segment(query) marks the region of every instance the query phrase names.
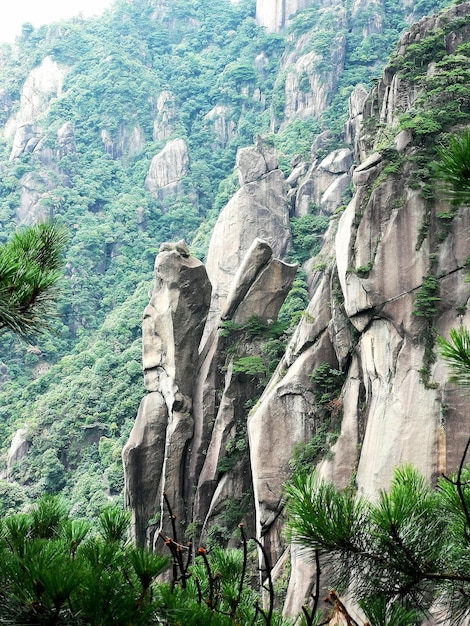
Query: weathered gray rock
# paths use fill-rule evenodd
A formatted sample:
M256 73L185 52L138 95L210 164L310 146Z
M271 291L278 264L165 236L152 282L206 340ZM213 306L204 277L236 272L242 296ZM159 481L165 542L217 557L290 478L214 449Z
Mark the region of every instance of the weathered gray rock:
M31 439L26 428L21 428L16 431L11 442L8 452L6 467L6 481L10 480L12 471L15 464L19 462L29 451L32 445Z
M350 187L350 183L351 179L349 174L345 173L336 178L327 188L323 193L320 199L319 207L322 213L327 215L331 215L342 205L344 205L344 198Z
M349 101L349 116L344 128L345 140L348 144L354 146L354 153L356 154L359 161L363 161L366 157L365 151L361 151L361 143L359 139L363 115L363 108L368 95L367 90L361 85L357 85L351 94Z
M25 224L31 224L46 218L48 215L48 209L40 202L47 197L49 192L56 184L52 177L48 177L46 172L42 175L35 173L26 173L21 180L21 192L19 205L15 211L16 216L19 222Z
M343 148L332 152L323 159L318 166L318 169L334 174L341 174L349 171L353 163L353 156L352 151L348 148Z
M212 129L217 139L216 146L222 148L226 147L235 134L236 130L236 122L232 119L233 113L231 107L219 104L209 111L204 118L207 123Z
M144 312L143 329L143 361L145 384L148 391L160 391L164 394L170 413L176 402L179 409L189 410L194 368L197 361L198 347L206 316L211 290L205 268L200 261L189 255L189 251L185 243L182 241L176 244L162 244L155 263L155 273L154 286L151 299ZM189 400L182 401L181 395Z
M180 487L184 482L184 451L193 433L192 396L198 357L198 348L205 321L210 300L210 286L205 269L201 262L190 256L186 244L182 241L175 244L162 244L155 263L155 279L151 299L144 312L143 329L143 360L145 388L150 392L143 401L133 430L123 452L123 459L126 479L125 494L127 504L132 509L134 536L141 546L144 542L147 522L155 513L165 490L180 520L184 521L186 514Z
M237 272L233 279L221 317L222 320L232 318L238 307L252 285L255 278L272 258L272 250L268 243L258 238L256 238L252 243L245 256L238 268Z
M114 137L106 128L101 131L101 139L106 151L114 160L124 156L131 157L135 156L141 153L145 144L145 137L142 129L138 123L131 127L121 122Z
M323 332L315 344L305 349L285 372L286 364L282 359L265 392L261 398L256 409L249 417L248 428L258 536L263 538L264 545L273 564L279 559L286 546L281 530L282 526L280 517L283 507L283 485L291 474L289 462L296 444L311 440L319 425L315 417L315 403L308 376L322 360L336 365L334 353L327 332Z
M67 122L57 131L58 145L58 159L60 159L64 156L76 156L75 128L71 122Z
M269 172L277 169L278 165L277 155L275 149L260 141L256 147L250 147L242 148L237 152L236 165L238 172L240 185L244 185L250 183L260 180L263 176Z
M349 190L351 179L351 170L353 162L353 155L351 149L340 149L330 153L319 162L315 159L303 177L298 175L295 180L298 186L295 199L294 216L301 217L318 210L323 214L330 215L334 213L336 209L345 203L345 195ZM319 149L323 142L319 140L317 149L311 151L313 155Z
M174 139L166 144L162 151L153 157L145 181L145 186L148 191L160 199L170 196L177 196L181 191L181 180L187 172L189 167L189 152L186 143L181 139Z
M257 0L256 7L256 20L258 25L265 27L268 32L281 32L287 26L288 18L313 3L313 0Z
M161 510L161 482L165 458L166 442L166 433L168 422L168 410L163 395L159 392L152 392L143 397L135 423L128 440L122 451L125 480L125 505L131 509L131 529L132 535L137 544L141 546L148 544L153 538L146 535L150 520L154 519Z
M425 342L431 340L429 321L414 312L424 278L432 273L439 281L439 301L431 325L444 337L453 326L470 323L468 286L464 280L470 218L468 207L460 209L445 236L438 236L439 226L429 216L429 209L415 186L406 184L414 166L412 158L398 175L383 175L386 163L376 146L395 148L406 157L415 154L414 138L408 133L398 133L397 118L416 102L417 87L406 85L389 69L368 98L359 90L351 104L350 139L355 148L354 196L339 220L332 268L328 263L323 275L314 273L310 281L311 302L274 375L248 422L258 531L273 561L284 558L282 481L288 476L289 453L298 435L302 441L302 417L308 404L305 379L284 400L283 387L301 370L311 372L323 360L345 371L345 381L335 407L342 406L341 431L328 456L317 466L321 475L346 488L353 481L359 494L375 497L380 489L387 489L395 466L406 461L416 466L430 481L457 468L470 431L462 392L446 382L447 371L437 353L435 364L425 354ZM292 554L292 572L285 608L286 614L297 615L308 589L313 571ZM437 25L435 18L423 21L402 39L401 54L409 43L417 41ZM318 165L314 163L303 179L299 178L297 200L304 184L304 197L314 198ZM360 119L375 116L382 125L379 135L358 134ZM469 14L470 3L451 8L451 15ZM444 205L436 200L430 216L446 210ZM277 464L266 456L273 449L279 450ZM315 416L315 402L311 398L310 415ZM283 445L276 440L282 432ZM376 28L373 21L366 28Z
M10 156L10 160L13 160L25 153L32 153L36 148L41 138L41 134L42 132L40 128L31 123L24 123L18 126L14 139Z
M24 145L25 129L29 126L37 125L38 118L47 110L52 99L60 97L66 72L64 68L59 65L48 56L43 59L41 64L30 72L21 90L20 106L16 115L8 121L4 131L6 137L10 137L18 133L18 137L15 136L13 149L9 159L17 158L18 154L18 146ZM36 132L40 133L39 126Z
M207 337L224 308L232 281L246 253L256 238L266 241L272 249L275 257L282 259L289 248L291 239L289 224L289 217L284 176L280 170L276 169L277 159L271 148L259 144L257 148L242 149L237 160L241 180L248 180L223 209L214 228L209 247L206 265L213 289L211 308L204 336Z
M196 371L185 370L174 363L172 338L177 315L155 314L156 299L146 313L144 339L145 381L155 407L156 423L165 425L165 447L154 470L156 480L141 479L151 502L156 503L164 483L182 520L189 521L184 507L193 508L193 521L201 523L203 539L223 519L227 500L233 503L252 481L257 532L279 577L290 555L291 574L284 614L297 615L311 588L313 569L285 544L283 483L290 478L292 450L319 434L323 420L340 433L337 437L326 436L324 444L331 452L316 461L320 475L343 487L356 487L358 493L373 497L387 486L397 463L412 462L432 481L442 472L449 473L457 467L470 432L465 399L460 390L446 381L448 372L438 354L435 363L424 353L431 326L444 336L459 323L470 325L468 284L465 280L470 211L461 207L444 235L433 216L449 208L442 202L427 207L415 184L407 184L414 168L414 137L398 132L397 117L416 97L415 87L406 85L389 69L368 97L359 87L352 96L348 132L354 151L341 151L325 156L328 137L318 137L308 170L298 158L288 184L296 196L295 210L333 198L331 208L337 202L355 161L353 197L341 216L333 216L319 257L306 264L311 300L275 372L248 416L245 402L259 392L254 377L236 369L236 359L242 354L251 357L261 354L261 340L243 337L242 329L232 342L226 337L227 321L244 323L254 311L265 321L274 317L293 277L293 268L273 257L282 255L288 245L286 180L276 167L275 154L261 143L238 154L241 189L223 210L213 233L206 269L214 286L214 297ZM328 403L329 418L319 404L310 375L323 363L344 373L343 387ZM425 277L432 273L438 281L440 298L431 321L416 315L416 303ZM248 428L250 463L242 455L229 470L223 468L232 443L245 444L239 434ZM407 162L399 174L386 175L387 152L395 148ZM379 137L359 130L360 120L372 117L383 124ZM426 20L400 43L417 41L437 21ZM164 276L175 260L163 256L158 263ZM374 12L365 29L369 33L380 27ZM148 509L138 513L141 540ZM135 428L136 459L144 428ZM453 15L470 10L469 2L452 8ZM182 244L176 252L182 260L191 258ZM189 325L184 314L178 323ZM177 254L171 248L160 254ZM162 303L172 301L164 294Z
M174 131L177 114L174 95L168 91L163 91L159 96L157 102L157 115L154 123L153 132L153 137L154 141L168 140Z
M257 393L257 379L233 373L233 362L229 361L225 366L226 371L223 384L223 393L217 409L215 400L201 412L197 411L205 404L195 393L195 423L201 422L200 433L204 430L202 422L215 421L199 475L194 510L194 518L203 522L203 536L223 507L224 498L227 494L227 476L221 480L219 466L227 454L227 444L237 436L237 432L246 430L247 412L246 405ZM272 249L263 241L255 239L235 275L222 319L230 319L235 323L241 325L254 315L268 324L276 318L295 277L297 266L287 264L273 257ZM242 495L252 483L248 455L244 455L230 474L230 481L244 485ZM207 341L210 346L206 359L221 363L225 360L224 351L225 344L220 335L212 334ZM244 338L237 341L239 353L247 356L260 355L264 339ZM205 393L217 394L214 377L206 377L206 373L218 369L213 366L200 367L206 383L199 388ZM196 457L194 465L200 464Z
M338 81L344 66L345 50L346 43L344 33L347 28L347 13L341 2L334 0L328 0L320 3L322 16L325 21L331 22L331 30L337 34L325 53L319 53L311 49L310 41L311 33L304 33L296 40L294 49L283 56L281 63L281 75L283 75L285 98L284 110L278 120L273 114L271 124L273 130L295 119L320 119L321 114L325 110L337 88ZM269 3L272 10L275 3Z

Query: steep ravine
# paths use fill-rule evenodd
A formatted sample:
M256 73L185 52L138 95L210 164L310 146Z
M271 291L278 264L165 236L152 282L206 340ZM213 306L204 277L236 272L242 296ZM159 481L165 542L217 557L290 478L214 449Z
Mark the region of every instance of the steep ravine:
M196 264L182 247L164 247L156 260L156 281L151 303L173 311L163 333L158 323L160 313L146 314L144 327L145 363L147 390L136 425L124 452L127 501L133 512L135 538L142 543L152 540L154 527L147 528L146 519L154 516L164 485L184 526L192 523L197 538L204 542L216 526L223 540L230 540L230 528L243 518L262 541L273 563L285 561L290 550L283 535L283 484L292 472L290 461L297 447L322 434L326 419L337 435L325 437L324 447L331 451L316 458L320 473L341 486L354 485L358 493L372 496L388 485L394 466L411 461L430 480L456 468L470 431L464 396L448 382L446 368L433 349L434 332L446 336L450 328L470 322L466 265L469 252L470 211L460 207L444 225L440 216L449 212L449 205L439 198L432 180L422 174L423 160L431 154L432 137L400 126L400 117L424 107L416 77L403 77L407 49L443 27L444 54L451 55L469 38L470 3L462 3L449 9L443 18L422 19L400 42L399 54L369 95L358 87L351 99L352 118L345 127L350 146L323 158L314 159L319 145L312 147L312 162L302 165L286 184L278 168L275 153L261 142L237 160L242 188L222 213L213 234L206 271L197 263L202 282L185 279L183 269ZM307 264L311 300L277 368L254 407L250 408L250 394L258 395L262 332L268 332L294 277L295 268L281 261L289 247L288 213L300 214L301 188L308 179L310 192L320 198L320 210L332 215L342 204L342 191L322 209L326 189L341 178L353 184L352 200L332 219L319 256ZM296 614L309 591L312 571L293 553L285 613ZM326 364L331 372L343 372L341 392L333 394L326 410L318 401L315 373ZM191 363L184 344L188 332L197 344L210 309L197 366L195 352ZM184 298L191 302L195 293L204 294L204 306L184 305L189 317L176 313ZM435 310L423 308L423 299L431 282L437 295ZM437 71L433 58L425 58L418 74L422 77ZM250 335L249 322L255 313L266 328ZM161 266L178 269L161 282ZM167 293L175 295L168 307L162 295ZM244 447L246 423L250 450ZM207 299L212 284L212 305Z

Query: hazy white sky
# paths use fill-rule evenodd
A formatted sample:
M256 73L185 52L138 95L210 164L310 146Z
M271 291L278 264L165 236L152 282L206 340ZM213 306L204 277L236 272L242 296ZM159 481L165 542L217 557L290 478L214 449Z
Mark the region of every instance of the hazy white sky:
M0 42L13 42L15 38L21 31L22 23L31 22L35 27L55 21L68 18L83 13L86 17L100 14L112 4L112 0L0 0Z

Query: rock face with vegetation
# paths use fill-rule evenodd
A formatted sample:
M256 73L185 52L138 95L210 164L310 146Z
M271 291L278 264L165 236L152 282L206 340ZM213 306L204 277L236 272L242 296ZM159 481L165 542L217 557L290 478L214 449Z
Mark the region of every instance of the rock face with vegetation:
M311 275L312 295L304 320L300 323L272 379L248 423L258 530L273 561L281 558L287 546L282 538L283 484L290 474L289 464L299 443L310 453L310 462L330 451L319 465L320 473L343 487L354 486L359 494L371 496L388 486L394 467L405 462L413 463L430 480L456 469L470 433L462 392L446 382L447 374L434 349L436 333L446 337L452 327L469 324L467 275L469 207L453 207L439 197L436 175L429 162L436 157L434 140L447 130L459 131L459 123L468 124L468 89L459 89L458 115L441 118L434 112L435 99L447 98L453 75L449 68L466 60L461 55L468 37L468 2L447 11L441 18L423 20L401 39L396 56L364 103L363 126L356 140L353 198L337 220L330 225L336 230L335 240L327 241L320 255L324 264ZM287 603L306 596L311 580L302 567L293 571ZM429 38L442 37L438 66L428 52ZM318 379L319 369L326 366L331 380ZM321 434L325 424L338 435ZM339 369L344 379L339 386L334 381ZM416 74L426 77L419 89ZM436 91L426 92L431 82ZM274 460L272 450L279 450Z
M409 460L430 480L457 467L469 431L462 394L449 383L434 340L461 323L468 325L468 207L451 202L439 187L439 148L470 124L469 56L470 2L458 2L439 16L423 18L403 35L384 72L383 66L404 26L449 4L445 2L298 2L117 0L111 11L93 21L78 19L36 31L26 25L15 47L0 47L0 218L3 242L17 225L48 215L64 220L71 233L55 335L45 335L35 347L19 344L5 334L0 349L0 383L2 470L0 512L15 511L45 492L62 493L78 514L92 519L104 502L123 496L132 513L134 539L151 546L159 529L171 533L161 507L164 490L187 537L208 546L236 544L239 522L262 541L286 598L285 614L296 614L309 593L313 574L284 536L284 482L316 465L323 476L367 496L388 485L394 465Z
M351 147L337 150L309 165L296 164L302 174L290 180L309 180L320 209L330 214L341 207L341 212L332 218L320 255L308 265L311 300L270 380L248 416L249 465L240 421L246 422L248 400L257 394L252 382L258 372L255 359L257 340L242 335L235 350L250 351L250 360L237 354L225 361L225 382L213 368L227 349L227 332L247 333L249 328L229 328L227 321L246 324L250 313L267 318L251 304L245 277L265 264L269 249L256 243L242 262L240 252L223 290L229 295L219 299L219 322L201 353L203 364L195 387L204 391L192 405L199 435L194 441L205 451L203 460L192 445L189 477L195 476L194 523L202 541L230 539L227 532L248 502L243 497L252 481L256 530L272 563L284 562L288 548L283 533L283 485L294 472L318 463L321 474L343 487L354 486L358 493L372 496L388 485L396 465L410 461L430 480L455 469L470 434L461 393L446 381L447 374L434 349L436 333L445 336L456 324L469 324L467 271L469 208L452 207L440 194L430 161L436 157L434 139L457 127L455 118L435 118L432 98L444 97L452 75L446 68L462 62L470 8L468 3L451 8L442 18L424 20L400 40L398 52L369 96L352 100L351 109L363 120L360 128L350 119L346 127L360 129L351 135ZM293 552L285 612L297 613L310 589L313 573ZM261 152L239 152L240 183L251 184L266 175L266 157ZM216 247L226 219L236 234L235 217L227 218L224 209L215 228L208 258L208 273L223 272L231 254ZM342 179L348 179L329 211L322 202L327 188ZM441 63L436 67L426 48L430 37L442 39ZM415 72L433 82L440 93L431 94L418 87ZM354 188L347 207L340 204L350 180ZM458 108L464 112L470 95L462 88ZM218 387L224 390L219 404L210 396ZM239 317L233 314L239 300L247 313ZM242 252L241 240L237 237L234 248ZM244 516L252 523L250 506ZM462 125L467 122L466 113L461 114ZM244 379L233 375L242 369Z

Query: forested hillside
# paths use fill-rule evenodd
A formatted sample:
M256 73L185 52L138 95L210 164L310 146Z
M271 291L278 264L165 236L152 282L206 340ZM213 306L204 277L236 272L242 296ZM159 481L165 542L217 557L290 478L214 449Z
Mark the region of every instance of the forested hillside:
M379 75L405 25L450 3L419 0L410 9L407 2L364 3L338 2L331 7L315 2L297 14L282 32L268 34L255 20L255 0L177 0L117 0L104 17L86 20L78 18L36 30L26 23L15 46L2 45L0 52L0 200L1 242L6 241L17 226L50 216L62 220L71 232L55 330L30 346L5 333L1 338L0 441L3 469L6 473L8 451L15 431L21 454L8 464L8 481L1 480L0 511L14 510L44 492L62 492L81 514L92 517L109 496L120 496L123 484L121 450L131 429L143 391L141 359L141 318L151 284L153 261L161 243L185 238L193 254L204 260L216 217L240 185L233 171L237 149L254 144L258 134L277 149L281 170L288 176L296 162L310 160L310 147L320 132L328 131L316 156L344 147L348 97L359 82L368 88ZM329 221L310 202L305 214L292 215L293 244L288 260L302 262L319 250L318 235ZM280 317L291 333L308 301L305 277L301 272Z

